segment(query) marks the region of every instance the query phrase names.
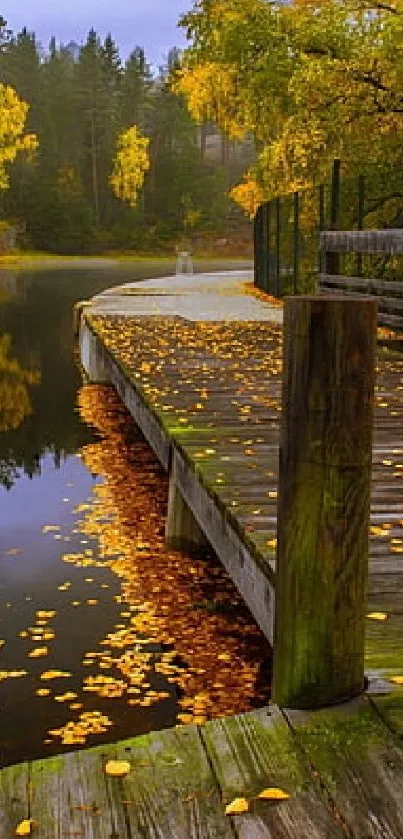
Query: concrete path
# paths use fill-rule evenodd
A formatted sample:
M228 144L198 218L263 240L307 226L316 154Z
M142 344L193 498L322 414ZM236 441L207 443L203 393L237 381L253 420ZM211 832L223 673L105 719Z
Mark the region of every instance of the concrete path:
M253 296L253 279L250 271L240 270L224 272L173 276L150 280L140 283L129 283L112 288L91 299L90 306L94 313L123 316L177 316L193 321L269 321L277 323L282 322L282 308L273 306Z

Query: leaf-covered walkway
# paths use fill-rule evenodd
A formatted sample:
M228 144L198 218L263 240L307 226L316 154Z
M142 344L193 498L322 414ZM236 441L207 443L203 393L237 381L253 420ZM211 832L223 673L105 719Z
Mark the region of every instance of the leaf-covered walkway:
M96 298L87 316L87 322L160 424L164 434L177 448L270 579L275 579L277 480L282 351L281 342L281 311L258 297L253 296L243 274L220 279L216 277L172 278L112 290ZM403 673L403 356L379 349L376 392L370 549L370 582L367 629L367 670L397 676ZM248 320L240 320L242 310L249 316Z
M337 839L400 839L403 834L403 590L403 451L402 430L403 396L403 358L379 351L371 523L370 582L367 628L367 667L372 678L369 693L347 705L318 712L289 712L274 706L241 716L214 720L201 726L189 725L127 741L6 769L0 773L0 837L34 834L40 839L72 836L85 839L235 839ZM243 276L223 284L218 278L165 281L113 291L98 298L85 316L93 338L118 375L122 393L151 419L162 460L168 456L165 444L179 453L189 469L272 583L275 577L277 471L281 370L281 336L279 311L246 293ZM115 778L105 770L108 760L122 761L127 773Z

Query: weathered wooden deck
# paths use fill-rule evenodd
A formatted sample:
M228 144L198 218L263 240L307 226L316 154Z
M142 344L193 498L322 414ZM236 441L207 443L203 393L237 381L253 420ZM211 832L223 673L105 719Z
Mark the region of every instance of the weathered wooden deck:
M400 839L403 835L403 688L389 680L403 675L403 358L379 351L371 524L369 613L380 613L367 621L367 666L369 674L383 676L368 694L347 705L318 712L289 712L274 706L244 715L147 735L126 742L5 769L0 774L0 837L13 836L18 824L27 818L38 839L72 837L87 839L230 839L332 839ZM281 369L281 331L269 306L242 295L240 287L225 290L223 299L209 279L191 301L190 287L173 282L167 295L161 281L139 291L134 287L102 296L86 311L81 330L82 361L93 380L112 381L165 467L174 469L179 488L269 638L272 634L274 602L277 474ZM131 771L125 778L112 778L104 772L107 759L129 760ZM236 797L248 800L249 812L228 817L224 807ZM279 788L290 796L285 800L262 800L257 797L266 788Z
M4 839L15 835L16 826L28 820L36 839L183 839L340 839L401 839L403 832L403 752L399 738L403 731L403 703L396 698L360 699L344 707L307 714L282 712L274 706L236 718L212 721L202 727L188 726L155 733L105 747L99 747L3 770L0 774L0 836ZM104 768L110 759L130 762L130 773L123 778L107 776ZM225 815L225 806L237 798L247 799L249 812L231 816ZM287 800L262 800L257 797L263 790L276 788L289 795Z
M212 321L212 306L205 304L209 320L198 320L197 306L192 321L179 316L165 316L165 304L169 303L171 313L182 308L181 290L165 296L157 283L148 291L128 287L124 302L131 315L125 316L117 295L101 295L85 316L83 360L92 375L112 382L167 470L174 462L179 488L267 637L273 639L278 458L281 376L281 325L270 321L270 307L254 299L253 319ZM403 669L403 357L379 350L376 395L370 553L369 613L384 613L385 620L367 620L367 671L390 671L397 676ZM214 303L217 318L234 308L230 290ZM185 297L187 318L191 315L190 291ZM208 299L208 285L203 296Z

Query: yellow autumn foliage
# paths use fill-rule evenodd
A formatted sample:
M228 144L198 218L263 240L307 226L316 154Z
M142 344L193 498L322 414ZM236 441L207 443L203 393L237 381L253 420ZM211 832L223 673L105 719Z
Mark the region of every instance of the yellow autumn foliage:
M37 148L37 137L32 134L23 134L29 109L29 105L19 98L13 88L7 85L0 84L0 190L7 189L9 183L8 166L13 163L20 152L31 153Z
M143 185L145 176L150 167L150 163L148 151L150 141L148 137L143 136L136 126L132 126L121 133L118 138L112 172L109 178L110 185L116 197L127 202L132 206L136 205L139 193Z
M182 20L191 44L185 53L173 87L186 98L191 113L198 120L213 120L231 137L242 137L249 132L254 136L258 152L256 165L239 186L232 190L231 196L251 215L257 201L309 187L328 178L332 160L341 157L347 172L383 170L391 185L403 162L403 0L381 3L364 0L293 0L287 3L269 3L263 0L200 0Z
M0 432L17 429L21 425L25 418L32 413L32 406L28 386L38 384L40 380L40 373L24 370L16 359L11 358L9 354L11 344L10 335L0 335Z

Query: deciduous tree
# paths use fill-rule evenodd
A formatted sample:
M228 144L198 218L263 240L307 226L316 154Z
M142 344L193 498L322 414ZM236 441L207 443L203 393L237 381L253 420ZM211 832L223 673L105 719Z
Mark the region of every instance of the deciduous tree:
M148 153L149 139L141 134L135 125L121 132L118 138L112 173L110 177L110 184L115 195L120 199L127 202L132 206L136 205L139 193L143 185L145 176L150 167L150 162Z
M8 166L13 163L19 152L33 152L37 145L36 136L24 132L29 106L19 98L15 91L10 86L0 84L0 189L6 189L9 183Z

